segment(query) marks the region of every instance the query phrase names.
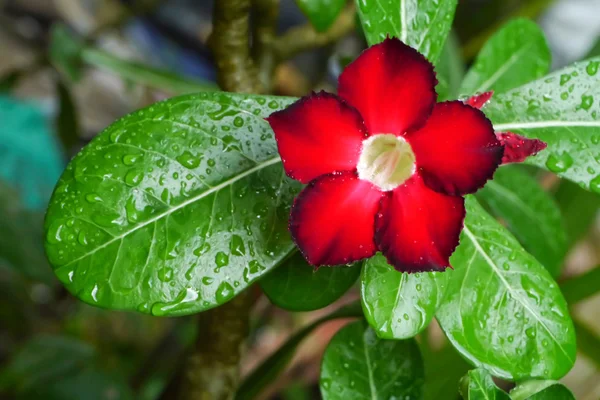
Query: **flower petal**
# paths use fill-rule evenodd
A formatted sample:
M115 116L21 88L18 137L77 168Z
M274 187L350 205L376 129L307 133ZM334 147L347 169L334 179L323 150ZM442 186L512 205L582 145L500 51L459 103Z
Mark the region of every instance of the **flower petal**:
M431 116L423 128L407 136L407 140L411 145L416 157L416 164L426 184L436 191L452 195L461 195L474 192L485 184L488 179L492 178L494 172L500 164L503 154L503 147L496 137L491 123L481 111L459 101L437 103Z
M498 132L496 134L497 138L504 147L504 154L502 160L502 164L522 162L526 160L527 157L535 155L547 147L546 143L538 139L532 139L521 136L511 132Z
M465 214L464 199L458 196L450 196L433 191L424 184L421 177L416 174L404 184L389 193L382 199L379 213L377 214L375 240L379 250L386 256L390 265L403 272L443 271L449 265L449 258L458 244Z
M297 197L292 208L289 225L292 237L309 263L316 266L345 264L373 255L376 251L373 239L375 218L383 193L370 183L359 179L353 170L341 173L325 175L311 182Z
M339 78L338 95L357 108L362 116L370 134L389 133L398 135L417 129L425 123L437 99L435 88L437 82L432 65L419 53L399 40L389 38L367 49L343 71Z
M489 92L485 92L469 97L465 102L465 103L475 108L480 109L484 107L491 98L492 97L494 92L492 91L487 91Z
M363 140L367 137L366 129L358 111L334 95L326 92L319 92L302 98L283 110L271 114L267 119L274 132L285 171L289 176L302 182L307 183L321 175L336 171L353 170L357 164Z

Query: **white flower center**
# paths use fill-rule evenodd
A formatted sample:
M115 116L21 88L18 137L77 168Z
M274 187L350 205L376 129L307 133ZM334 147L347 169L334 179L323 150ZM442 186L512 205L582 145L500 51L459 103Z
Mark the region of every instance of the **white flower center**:
M361 153L357 167L359 178L371 182L383 191L389 191L395 189L411 177L415 170L415 156L410 145L404 138L391 134L376 134L363 141Z

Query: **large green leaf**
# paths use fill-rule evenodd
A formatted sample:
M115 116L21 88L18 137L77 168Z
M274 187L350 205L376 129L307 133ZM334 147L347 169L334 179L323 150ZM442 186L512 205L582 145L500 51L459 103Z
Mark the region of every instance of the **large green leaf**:
M575 398L571 392L567 387L556 381L526 381L528 382L521 383L510 392L511 400L575 400Z
M460 85L464 75L464 64L462 57L459 40L455 33L450 32L447 39L440 56L435 67L436 76L438 83L436 87L436 91L438 95L438 101L444 101L458 99Z
M542 139L549 147L536 156L529 158L527 162L545 168L577 183L584 187L600 193L600 154L597 150L600 143L600 121L598 113L600 109L600 98L594 97L600 84L600 74L598 70L600 63L600 57L572 65L547 77L494 97L484 110L493 123L496 131L511 131L529 137Z
M205 310L226 302L284 259L294 247L287 229L289 206L301 186L285 176L271 131L264 118L272 112L291 103L294 99L227 94L214 92L173 98L134 113L116 122L99 135L71 161L58 183L48 209L45 224L47 254L56 274L69 290L85 302L107 308L132 310L159 315L182 315Z
M292 311L309 311L322 308L332 303L343 295L356 281L360 274L362 263L358 263L351 266L344 266L324 267L317 269L308 264L300 252L296 252L291 258L260 280L261 287L273 304Z
M591 192L585 190L573 182L566 180L562 180L558 186L554 196L563 216L569 248L573 246L589 232L595 221L600 207L600 194Z
M383 41L387 36L396 37L425 55L434 64L441 52L451 27L458 0L355 0L358 4L358 12L368 44L372 45Z
M317 31L322 32L326 31L333 23L339 15L346 3L346 0L296 0L298 6L306 16Z
M480 368L469 371L462 379L460 385L461 396L466 400L510 400L508 394L496 386L489 372L483 369Z
M517 166L505 166L497 170L492 181L488 181L484 188L477 193L477 197L489 207L494 215L505 221L508 227L521 243L526 250L538 259L555 278L560 274L562 263L567 250L567 240L561 215L557 205L554 201L540 186L537 181Z
M496 376L517 380L532 377L550 379L556 379L567 373L574 364L576 349L574 328L568 312L567 305L552 277L535 258L524 251L516 239L494 219L486 213L472 195L466 198L467 215L459 246L450 260L454 270L449 280L445 299L437 313L437 317L446 335L459 352L477 366L484 367Z
M379 337L389 339L401 339L413 337L427 327L433 317L444 294L447 277L447 273L418 273L414 274L400 273L388 264L384 256L378 254L366 262L361 275L361 298L366 318Z
M325 322L335 319L342 318L349 318L362 317L362 312L360 304L356 301L340 308L331 313L320 318L309 325L303 328L292 336L280 347L264 361L260 365L256 367L250 375L246 377L239 387L234 400L250 400L255 398L269 385L276 380L278 376L285 368L293 357L298 347L302 341L318 327Z
M323 357L320 381L321 393L324 400L385 399L395 398L409 400L421 398L424 375L423 365L418 346L414 340L397 341L379 339L374 331L363 321L358 321L347 325L334 336L326 349Z
M535 23L526 19L516 19L509 22L494 34L483 47L461 85L460 94L467 95L493 90L497 93L509 90L544 76L550 70L551 54L541 30Z

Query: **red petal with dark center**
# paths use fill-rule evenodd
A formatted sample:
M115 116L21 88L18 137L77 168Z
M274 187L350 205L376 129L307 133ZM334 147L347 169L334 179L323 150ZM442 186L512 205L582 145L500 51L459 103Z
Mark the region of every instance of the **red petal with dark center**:
M267 119L274 132L278 147L285 171L289 176L302 182L307 183L321 175L337 171L354 170L357 164L363 140L367 137L366 129L358 111L334 95L324 92L319 92L302 98L285 109L271 114Z
M491 98L493 94L493 91L489 91L471 97L466 100L465 103L469 105L478 109L482 109Z
M433 191L425 185L419 175L415 175L392 192L386 192L386 196L382 199L379 213L377 214L375 240L379 250L385 255L390 265L402 272L441 271L450 266L449 259L458 244L465 214L464 198L456 196L450 196Z
M416 155L416 164L426 184L437 191L451 195L461 195L474 192L485 184L492 176L501 161L503 153L503 147L496 137L491 123L482 112L459 101L437 103L431 116L424 127L418 131L408 135L407 139Z
M389 133L399 135L418 128L424 124L438 98L435 89L437 83L432 65L420 53L398 40L388 38L382 42L368 48L342 72L339 78L338 94L359 110L370 134Z
M294 240L309 263L314 266L346 264L371 256L377 251L373 240L375 219L382 193L367 181L359 180L355 172L349 171L323 176L311 182L296 198L291 213L289 227Z
M502 160L502 164L521 162L525 161L527 157L535 155L547 147L546 143L538 139L531 139L509 132L500 132L496 134L497 138L504 147L504 154Z

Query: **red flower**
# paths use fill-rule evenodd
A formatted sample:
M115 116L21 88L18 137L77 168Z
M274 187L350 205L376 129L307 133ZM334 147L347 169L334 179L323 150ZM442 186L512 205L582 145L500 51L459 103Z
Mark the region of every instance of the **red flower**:
M322 92L302 98L284 110L274 113L267 119L273 129L286 173L291 177L309 185L297 197L292 208L289 225L292 237L310 264L317 266L349 263L374 255L379 249L397 270L409 272L428 271L442 271L449 266L449 258L458 244L465 214L463 195L474 192L489 180L502 160L504 148L496 137L491 123L480 110L460 101L436 103L434 67L420 54L397 39L387 40L366 50L344 70L339 79L339 96Z

